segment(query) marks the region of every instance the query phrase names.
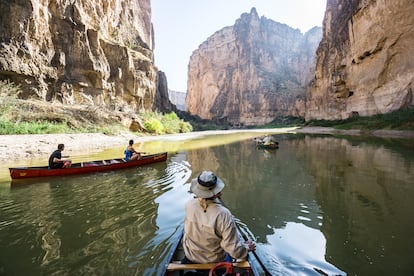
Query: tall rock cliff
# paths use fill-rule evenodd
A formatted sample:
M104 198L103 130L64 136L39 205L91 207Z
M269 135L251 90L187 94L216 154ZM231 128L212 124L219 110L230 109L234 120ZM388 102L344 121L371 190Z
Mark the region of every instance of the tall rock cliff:
M317 63L315 77L307 95L306 120L315 119L343 119L357 115L367 116L380 113L387 113L414 104L413 93L414 69L414 0L328 0L323 26L323 38L317 51Z
M170 88L168 91L169 98L172 104L173 103L179 110L183 111L186 111L186 96L187 96L186 92L171 90Z
M159 111L167 112L176 111L177 109L175 105L171 102L169 98L168 85L167 78L164 72L160 71L158 73L157 92L154 99L154 103L153 108Z
M236 21L234 26L226 27L212 35L194 51L190 59L188 77L187 107L189 112L200 117L234 125L254 125L268 123L278 116L285 115L304 115L304 105L305 89L313 74L315 59L315 52L322 35L320 28L314 28L304 35L298 30L259 16L254 8L248 13L242 14L240 19Z
M67 104L82 103L105 106L127 110L152 109L157 86L157 69L153 63L153 32L152 28L150 0L62 0L58 1L42 0L9 0L0 2L0 79L7 79L20 84L23 91L23 98L34 97L49 101L59 101Z

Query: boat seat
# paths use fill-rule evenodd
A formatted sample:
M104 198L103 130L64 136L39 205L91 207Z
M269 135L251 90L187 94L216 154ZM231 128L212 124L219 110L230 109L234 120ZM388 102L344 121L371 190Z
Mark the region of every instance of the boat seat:
M168 271L190 270L209 270L216 265L216 263L200 264L182 264L179 262L173 262L168 265L167 270ZM250 269L250 265L248 261L243 261L241 262L236 262L232 263L234 267L236 267L246 269Z

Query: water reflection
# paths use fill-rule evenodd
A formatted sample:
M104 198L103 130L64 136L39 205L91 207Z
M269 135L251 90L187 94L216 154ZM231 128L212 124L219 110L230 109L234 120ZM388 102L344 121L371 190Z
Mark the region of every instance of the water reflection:
M188 181L202 170L213 170L227 183L223 193L223 200L242 225L258 243L257 252L268 270L275 275L409 275L413 274L412 257L414 253L411 238L414 228L414 212L412 207L414 167L414 148L411 141L351 138L337 138L329 136L277 135L280 145L279 150L269 151L258 150L250 138L229 140L223 143L224 137L218 136L198 138L193 141L177 141L186 148L176 147L166 162L133 169L74 177L42 179L36 184L14 189L0 189L0 274L58 274L157 275L163 267L172 244L180 233L184 214L184 204L190 197ZM150 144L142 147L154 147Z
M412 260L402 256L414 256L414 250L408 236L414 231L414 221L412 204L409 199L413 197L413 154L412 147L404 148L405 152L401 154L403 148L396 146L391 147L363 142L329 138L304 139L298 146L302 150L310 151L306 158L307 167L315 176L317 181L316 192L317 200L324 212L324 221L321 231L328 236L335 234L335 238L328 239L327 248L327 260L334 260L337 265L345 268L349 274L370 275L374 273L386 275L408 275L413 273Z
M283 260L283 274L300 275L344 275L345 273L329 263L325 262L325 256L326 240L323 234L315 228L308 227L301 223L287 222L284 228L275 230L274 234L267 237L268 241L271 246L266 246L267 251Z
M56 273L61 274L129 274L136 268L124 266L127 256L136 255L137 249L141 252L150 237L158 236L157 245L164 238L157 234L159 227L157 220L157 214L161 215L157 201L178 183L176 178L180 176L183 182L187 171L178 169L172 170L165 162L135 169L99 174L86 175L82 177L55 178L19 189L10 190L8 195L2 194L0 203L1 215L0 238L1 242L0 265L1 274L20 274L35 275ZM150 258L144 257L144 264Z
M261 256L274 256L268 262L275 273L297 275L301 271L305 274L316 273L374 275L382 274L407 275L411 271L411 258L405 256L405 252L414 253L411 245L407 240L414 229L413 213L410 199L414 194L412 183L413 175L413 147L396 143L379 143L379 140L341 139L324 136L279 136L281 143L280 149L270 155L261 151L253 150L249 141L202 150L188 151L188 158L194 172L205 168L217 171L227 185L223 197L235 215L245 222L256 236L259 243L266 244L258 251ZM297 239L307 241L300 236L306 237L309 229L316 229L320 251L311 258L305 253L316 248L311 242L302 242L300 247L289 239L292 225L303 226ZM283 243L278 243L277 235L282 229L288 234L279 236L280 240L288 239Z

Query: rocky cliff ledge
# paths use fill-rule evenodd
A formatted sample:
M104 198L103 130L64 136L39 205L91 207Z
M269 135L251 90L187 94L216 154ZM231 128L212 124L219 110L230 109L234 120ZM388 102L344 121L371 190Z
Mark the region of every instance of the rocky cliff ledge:
M351 0L328 0L323 26L323 38L317 52L317 63L314 81L310 88L307 99L306 119L343 119L357 115L367 116L380 113L387 113L414 104L413 93L414 69L414 2L410 0L369 0L365 1Z
M84 0L63 0L59 1L37 0L9 0L0 2L0 80L7 79L21 85L23 92L22 98L36 97L48 101L59 101L66 104L78 103L96 105L102 105L114 108L135 111L152 108L157 86L157 69L153 64L153 32L152 28L150 0L116 0L106 1Z
M245 13L236 22L234 26L224 28L211 36L194 51L189 62L187 97L186 101L188 111L205 119L210 119L233 125L256 125L271 122L276 116L289 115L304 115L304 104L305 90L310 80L313 76L316 49L322 35L321 28L314 28L304 35L298 30L263 17L259 17L254 7L250 13Z

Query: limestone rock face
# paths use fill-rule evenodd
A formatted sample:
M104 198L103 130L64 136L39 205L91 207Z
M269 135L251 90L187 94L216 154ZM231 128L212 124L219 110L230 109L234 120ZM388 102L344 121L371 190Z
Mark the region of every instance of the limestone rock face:
M36 97L48 101L59 101L67 104L80 103L109 106L114 108L135 110L151 109L156 90L157 70L153 63L153 32L152 28L150 0L61 0L57 1L43 0L9 0L0 2L0 79L7 79L21 85L23 92L22 98Z
M169 99L167 78L164 72L160 71L158 72L157 91L157 92L155 96L153 109L155 110L167 112L175 111L176 109L175 105L171 103Z
M181 110L182 111L186 111L186 92L177 91L169 89L168 93L170 101L175 105L176 105L177 109Z
M306 120L317 119L344 119L355 115L367 116L380 113L387 113L414 104L413 95L414 67L414 2L410 0L368 0L364 1L352 0L328 0L323 26L323 38L317 51L317 62L315 76L307 96L306 111Z
M205 119L209 119L234 125L254 125L268 123L278 116L283 115L304 115L304 105L305 89L313 75L315 60L315 52L322 35L320 28L314 28L304 35L298 30L259 16L254 8L248 13L242 14L241 18L237 20L234 26L226 27L212 35L194 51L190 59L189 65L187 95L186 102L188 111Z

